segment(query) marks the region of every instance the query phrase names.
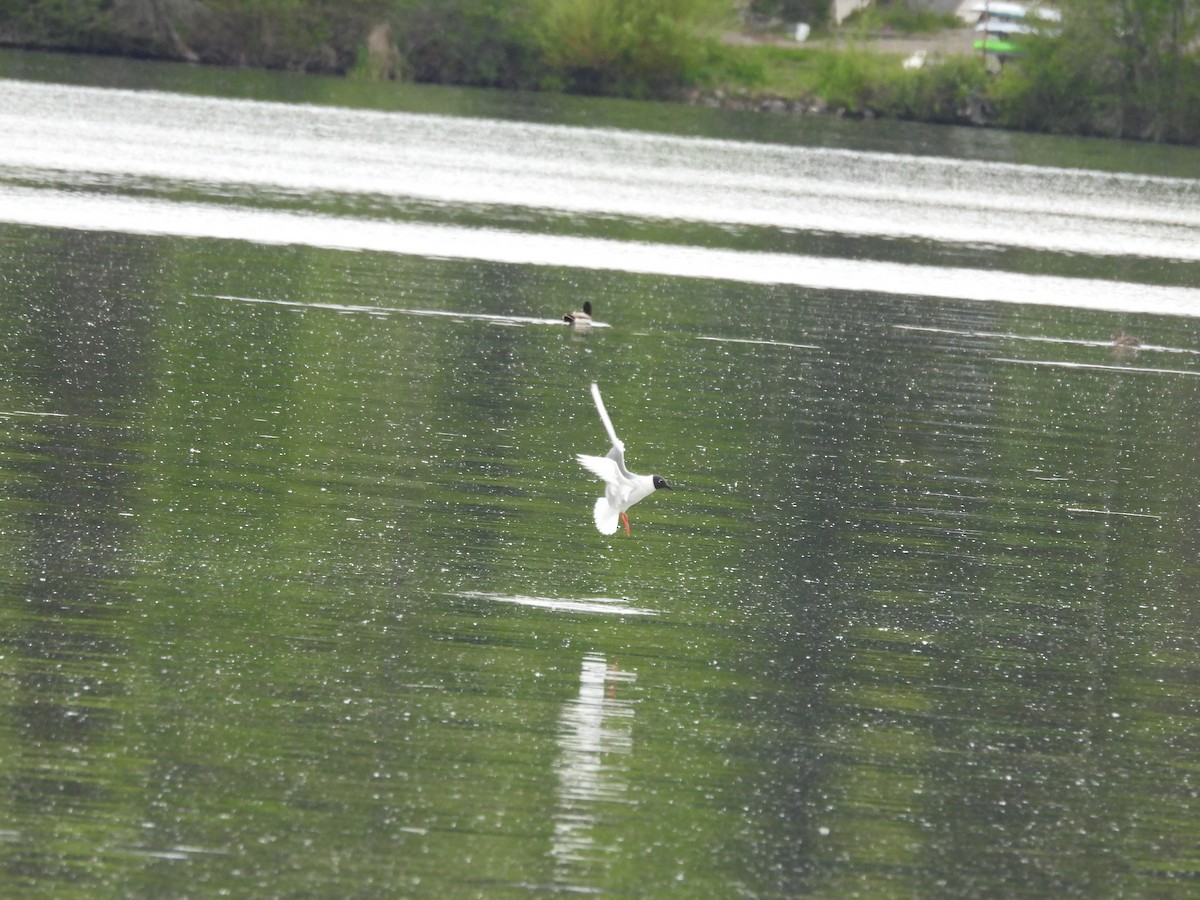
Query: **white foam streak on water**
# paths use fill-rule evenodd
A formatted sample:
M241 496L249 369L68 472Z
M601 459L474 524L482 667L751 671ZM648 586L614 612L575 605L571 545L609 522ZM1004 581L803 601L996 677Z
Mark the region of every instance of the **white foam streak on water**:
M984 244L1086 254L1200 261L1200 181L1078 171L949 159L758 144L512 122L0 81L0 221L44 226L187 236L696 277L938 297L1077 306L1103 310L1198 314L1200 297L1196 290L954 268L639 243L255 209L244 200L263 190L303 197L326 194L478 206L492 204L565 212L928 240L952 246ZM98 182L123 189L176 185L216 202L176 203L87 190Z
M843 290L1016 303L1068 306L1110 311L1200 316L1200 290L1087 279L1023 275L1018 273L642 243L296 213L211 204L184 203L0 186L0 220L45 227L242 240L266 244L295 245L544 266L557 266Z
M1093 254L1115 254L1200 260L1200 182L926 157L744 143L560 126L63 86L7 81L0 92L0 168L18 172L57 171L275 188L305 193L331 191L457 203L516 205L557 210L1001 245Z
M1035 360L995 357L994 361L1008 364L1069 369L1118 372L1124 374L1165 375L1187 377L1200 377L1200 372L1186 370L1128 365L1106 365L1058 360Z
M652 609L630 606L627 598L594 597L590 598L557 598L523 595L506 595L488 592L470 591L456 592L457 596L472 599L481 599L561 612L575 612L610 615L637 616L655 616L659 614Z
M248 297L219 294L203 294L197 296L207 296L237 302L267 304L306 309L321 309L350 314L363 314L379 317L398 314L422 317L447 318L478 321L507 326L546 325L561 328L566 324L563 318L552 318L494 314L454 310L442 310L386 307L369 305L294 301L275 298ZM607 323L593 320L589 328L600 329L612 327Z

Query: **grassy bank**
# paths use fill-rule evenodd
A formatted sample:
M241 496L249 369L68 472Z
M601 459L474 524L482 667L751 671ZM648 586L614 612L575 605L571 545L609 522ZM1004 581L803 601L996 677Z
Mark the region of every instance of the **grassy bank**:
M1027 54L990 76L977 54L942 55L913 70L901 65L903 56L871 49L867 35L944 28L950 21L908 11L905 3L863 12L849 40L821 39L825 0L450 0L48 0L23 3L0 4L0 43L345 75L352 77L680 100L781 112L830 112L856 116L995 125L1022 129L1190 143L1200 143L1200 0L1059 0L1064 25L1058 34L1027 37ZM782 22L801 18L816 21L816 40L805 44L721 40L749 23Z
M794 48L769 45L732 47L722 51L712 69L713 79L706 89L693 92L693 97L710 104L758 109L768 111L823 112L868 117L889 117L940 123L983 123L989 106L987 95L991 81L979 56L951 56L916 69L907 69L901 64L905 55L879 52L861 45L844 46L818 46Z

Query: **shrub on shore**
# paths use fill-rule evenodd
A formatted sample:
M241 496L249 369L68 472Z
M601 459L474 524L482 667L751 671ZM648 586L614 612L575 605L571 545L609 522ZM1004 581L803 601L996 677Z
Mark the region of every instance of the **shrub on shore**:
M918 69L904 69L898 55L876 53L862 46L853 44L844 47L812 46L798 48L767 45L726 49L710 71L715 79L709 88L725 88L727 94L801 101L802 108L826 108L855 115L890 117L943 123L968 122L981 103L989 82L982 60L977 56L962 56L936 60Z
M621 95L635 97L666 96L700 80L714 47L716 27L730 19L730 6L725 0L538 0L534 32L541 59L558 82L567 90L584 93Z
M975 56L957 56L910 72L904 71L893 100L892 114L900 118L946 124L977 121L987 93L988 79L984 64Z
M390 0L380 14L389 25L405 77L420 82L525 89L542 87L546 79L545 67L538 55L534 37L534 7L537 0Z
M1189 143L1200 142L1200 5L1193 0L1064 0L1062 30L1028 37L1023 57L1006 67L993 86L1000 125L1031 130Z

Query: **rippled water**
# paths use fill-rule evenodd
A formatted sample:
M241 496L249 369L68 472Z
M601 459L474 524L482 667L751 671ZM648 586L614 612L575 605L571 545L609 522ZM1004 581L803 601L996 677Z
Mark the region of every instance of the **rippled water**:
M500 896L540 892L707 896L1139 896L1184 894L1197 874L1197 567L1198 183L1170 167L1115 172L1092 164L1092 142L1021 143L1009 136L805 121L790 138L775 124L692 110L682 127L615 128L657 108L583 103L531 117L526 98L483 95L471 116L429 108L476 95L413 92L415 112L320 105L314 78L309 105L10 79L0 84L0 476L0 605L6 812L0 855L7 882L26 894ZM599 486L573 459L608 447L586 385L598 379L634 470L664 474L675 484L632 509L632 535L599 536L589 514ZM112 83L170 81L191 70L139 66ZM599 325L579 334L558 321L589 298ZM1113 346L1115 329L1138 335L1140 347ZM1031 145L1055 164L1030 165Z

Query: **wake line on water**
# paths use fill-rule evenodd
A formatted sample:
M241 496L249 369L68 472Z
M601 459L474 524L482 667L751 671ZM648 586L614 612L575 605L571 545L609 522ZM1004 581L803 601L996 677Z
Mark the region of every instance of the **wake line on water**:
M1144 342L1135 347L1115 347L1112 340L1079 339L1054 336L1033 335L972 329L968 330L939 327L894 324L893 328L900 331L982 338L993 338L1002 340L1086 347L1102 347L1128 351L1170 353L1200 356L1200 349L1184 347L1173 347Z
M648 608L628 606L628 598L595 597L591 598L558 598L522 595L507 595L489 592L475 591L459 591L454 595L469 599L480 599L563 612L574 612L626 616L658 616L657 612Z
M171 203L150 199L93 195L0 186L0 222L29 226L161 236L237 240L263 245L295 245L347 251L370 251L440 259L464 259L506 264L585 269L895 295L1071 307L1104 311L1200 317L1200 290L1091 279L1026 275L1021 273L630 242L588 237L545 235L443 225L394 222L195 203Z
M1188 377L1200 377L1200 372L1179 369L1126 365L1108 365L1070 361L1050 360L1019 359L999 357L994 357L993 361L1007 364L1070 369L1111 372L1122 374L1135 374L1164 375Z
M372 316L407 315L421 317L433 317L481 321L493 324L518 326L529 325L547 325L562 328L565 323L563 318L548 318L460 311L385 307L374 305L344 304L284 300L273 298L260 298L221 294L196 294L200 296L245 303L265 304L307 309L320 309L343 313L366 314ZM610 324L593 320L591 328L610 328Z

